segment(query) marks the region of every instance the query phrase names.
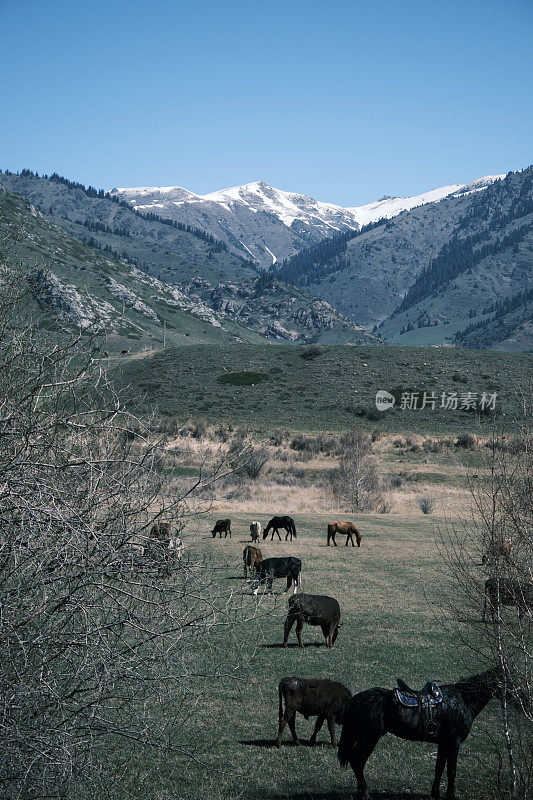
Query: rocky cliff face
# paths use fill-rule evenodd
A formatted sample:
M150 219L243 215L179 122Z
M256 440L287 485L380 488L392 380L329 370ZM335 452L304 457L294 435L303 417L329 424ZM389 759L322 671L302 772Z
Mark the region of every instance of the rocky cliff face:
M359 344L378 341L364 329L346 318L325 301L314 298L304 291L274 278L261 277L245 285L228 282L223 282L213 285L205 279L199 277L179 286L189 298L195 299L222 314L268 338L302 343L322 341Z

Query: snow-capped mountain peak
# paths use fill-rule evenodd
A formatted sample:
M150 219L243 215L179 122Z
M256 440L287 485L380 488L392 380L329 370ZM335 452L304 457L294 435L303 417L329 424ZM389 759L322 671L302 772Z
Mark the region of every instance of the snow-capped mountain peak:
M320 202L308 196L275 188L260 180L201 195L179 186L124 188L111 190L142 212L151 211L165 217L200 228L226 243L229 249L264 266L269 266L337 232L356 229L383 218L389 218L422 205L437 202L452 195L462 195L481 190L504 175L488 175L466 184L453 184L409 197L384 197L379 200L365 205L347 208L330 203Z

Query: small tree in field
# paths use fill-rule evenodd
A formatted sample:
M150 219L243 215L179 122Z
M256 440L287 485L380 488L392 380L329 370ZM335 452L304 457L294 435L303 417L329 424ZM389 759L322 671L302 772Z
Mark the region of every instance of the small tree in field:
M501 739L506 754L499 757L508 767L499 771L493 798L509 797L513 800L527 800L533 794L533 448L528 422L530 414L526 407L523 430L512 441L512 448L506 440L494 436L489 442L486 476L471 478L470 487L473 504L472 524L462 526L453 525L444 530L441 537L450 570L452 596L451 608L455 632L474 656L476 664L498 665L503 668L519 714L504 701L501 716Z
M340 460L338 467L330 472L330 481L334 497L347 505L352 511L365 511L374 509L382 498L382 485L373 459L370 454L370 442L363 434L357 433L351 436Z
M157 559L142 554L153 522L162 519L181 529L189 513L188 494L177 498L168 493L159 463L163 442L154 440L147 425L126 412L98 364L93 362L77 336L47 334L28 317L29 299L21 274L0 262L0 736L1 795L10 798L112 796L143 768L136 763L140 752L148 749L152 757L167 764L190 746L182 732L194 697L194 659L199 648L209 642L210 661L206 671L223 675L233 657L224 650L217 661L217 641L212 632L245 619L245 613L230 592L220 590L214 565L185 558L175 562L164 547ZM145 796L138 785L135 797Z

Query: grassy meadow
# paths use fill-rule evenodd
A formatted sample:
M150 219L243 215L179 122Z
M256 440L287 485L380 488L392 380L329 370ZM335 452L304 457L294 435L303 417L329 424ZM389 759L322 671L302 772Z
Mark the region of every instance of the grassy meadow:
M306 746L315 722L297 715L297 730L304 744L294 747L287 727L282 748L276 749L279 679L289 675L338 679L355 692L376 685L393 687L398 676L419 687L429 678L445 683L486 668L460 640L447 615L455 595L438 543L442 529L469 519L472 502L470 485L488 473L487 439L495 429L511 440L519 425L522 394L527 394L531 377L531 356L427 348L323 347L313 359L302 358L303 349L291 346L220 345L170 348L114 362L138 412L156 411L168 440L163 460L173 497L183 496L200 475L214 474L218 463L231 461L233 444L251 448L263 463L258 475L232 474L198 496L182 536L191 563L207 562L215 575L214 594L238 605L246 622L234 626L215 626L187 669L196 675L189 683L190 716L176 733L176 743L187 752L159 760L155 752L138 765L136 785L124 787L126 796L199 800L322 800L345 800L355 789L353 772L341 770L324 726L315 749ZM304 627L305 649L298 648L294 628L287 649L281 647L287 604L283 581L275 582L275 595L253 598L242 574L242 549L250 541L249 522L258 519L264 525L273 514L292 514L299 534L295 542L261 541L262 556L295 555L303 560L303 592L332 595L340 601L343 625L332 651L325 646L319 628ZM378 745L365 770L370 789L376 800L404 800L429 796L437 749L429 744L404 742L388 735ZM491 800L497 796L499 706L492 702L478 719L460 753L457 784L458 797L471 800ZM333 493L330 478L348 444L346 434L362 430L382 485L381 512L355 513ZM498 392L497 414L484 417L460 411L376 411L373 398L379 388L408 390ZM326 526L333 519L353 519L363 534L362 548L326 547ZM216 518L232 519L233 538L213 539L209 532ZM420 498L431 497L433 513L422 514ZM471 612L474 632L481 611ZM480 587L487 576L479 566Z
M397 675L419 687L429 678L449 683L468 672L453 633L443 624L448 590L435 540L436 529L445 519L420 515L355 515L363 537L361 548L345 547L341 538L338 547L326 548L326 526L331 514L296 515L298 538L292 542L261 541L263 556L294 555L303 560L303 592L334 595L340 601L343 623L335 646L330 651L324 644L320 628L303 627L304 650L298 647L294 627L286 649L281 647L287 604L283 579L274 583L274 598L260 593L256 600L242 578L241 551L249 539L250 514L236 514L224 509L232 518L233 538L213 539L208 531L223 510L198 518L185 534L190 559L206 556L221 568L219 580L223 590L240 597L249 614L257 609L258 618L237 629L213 633L204 653L198 653L198 666L207 675L220 669L223 677L207 677L201 681L202 695L183 737L195 758L171 759L145 772L158 799L179 797L218 800L225 798L284 798L341 800L350 797L355 785L352 770L341 771L325 725L313 750L307 744L315 722L297 715L296 729L304 744L294 747L287 727L281 749L274 748L278 710L277 683L282 676L326 677L343 682L354 692L376 685L394 687ZM388 736L381 740L367 766L367 777L373 797L388 800L428 797L437 748L425 743L410 743ZM498 705L493 703L481 714L460 753L457 790L460 798L487 800L494 785L496 763L488 737L494 735ZM237 669L230 653L239 652ZM254 515L265 525L269 515Z

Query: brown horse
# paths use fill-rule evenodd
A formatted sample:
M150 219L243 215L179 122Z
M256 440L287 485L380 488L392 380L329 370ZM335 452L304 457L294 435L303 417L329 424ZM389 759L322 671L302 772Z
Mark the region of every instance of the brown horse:
M360 547L362 536L356 527L352 522L336 521L328 524L327 533L327 545L330 546L330 541L333 541L333 545L337 546L335 539L336 533L347 536L345 545L348 546L348 542L351 541L352 546L355 547L354 538L354 534L357 541L357 546Z

